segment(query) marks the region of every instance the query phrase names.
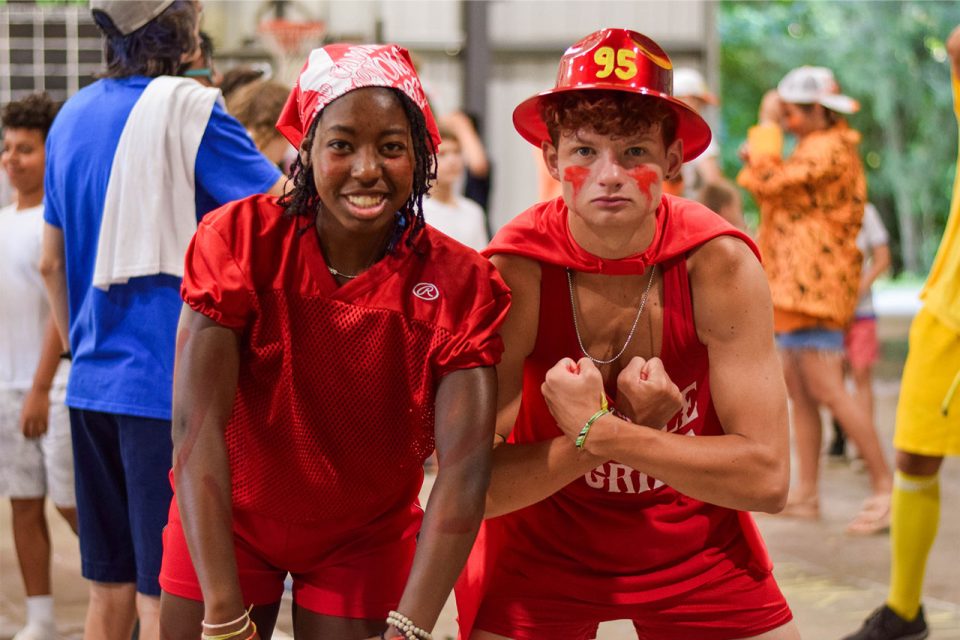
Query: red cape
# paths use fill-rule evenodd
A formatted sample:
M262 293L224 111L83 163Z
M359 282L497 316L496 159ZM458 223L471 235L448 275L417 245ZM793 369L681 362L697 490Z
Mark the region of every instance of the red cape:
M664 194L656 213L656 225L652 242L643 252L622 259L608 260L592 255L576 244L570 233L568 223L568 211L562 197L535 205L520 214L500 230L482 253L487 257L497 254L517 255L545 263L568 267L581 272L623 275L641 273L651 264L656 264L685 253L711 239L721 235L731 235L745 242L760 260L760 254L752 239L712 211L699 203Z

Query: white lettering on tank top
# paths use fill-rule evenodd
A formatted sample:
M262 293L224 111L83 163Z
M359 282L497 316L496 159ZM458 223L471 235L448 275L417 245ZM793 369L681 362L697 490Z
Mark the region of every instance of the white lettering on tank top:
M610 461L599 466L584 475L585 482L591 488L610 493L639 494L654 490L664 486L663 482L625 465ZM669 433L679 432L699 417L697 402L697 383L693 382L682 390L683 406L674 418L660 429ZM683 434L692 437L697 435L694 429L690 429Z

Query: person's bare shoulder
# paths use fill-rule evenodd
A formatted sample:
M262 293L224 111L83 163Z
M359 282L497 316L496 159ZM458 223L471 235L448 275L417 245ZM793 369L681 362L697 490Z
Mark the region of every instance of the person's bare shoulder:
M540 280L540 266L538 262L526 257L508 254L495 254L489 258L512 290L516 287L523 289L532 286L539 288Z
M541 271L539 263L532 259L520 256L507 254L495 254L490 259L511 291L512 306L508 320L508 324L518 327L523 327L532 322L535 331L539 312Z
M742 270L754 267L762 274L759 261L751 248L741 239L732 235L721 235L707 241L692 251L688 260L688 270L692 277L698 277L702 275L708 278L724 278Z
M754 329L770 323L772 329L772 306L768 284L761 264L752 250L745 242L733 236L723 235L708 241L691 253L687 263L694 303L695 322L700 340L706 344L717 339L724 340L733 338L747 327Z
M520 256L505 254L497 254L491 257L492 262L511 291L511 307L504 325L501 330L506 349L504 362L515 359L521 360L531 353L535 344L539 322L540 302L540 285L541 275L540 264L534 260Z

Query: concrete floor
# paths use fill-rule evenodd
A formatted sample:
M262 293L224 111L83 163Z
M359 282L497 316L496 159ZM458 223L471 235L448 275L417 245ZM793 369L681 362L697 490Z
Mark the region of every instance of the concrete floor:
M884 600L889 563L887 534L862 539L843 535L844 524L853 516L868 492L867 476L854 465L824 463L822 486L822 521L804 522L769 516L757 516L776 566L776 574L795 615L804 640L836 640L858 627L861 620ZM960 640L960 509L960 461L948 458L942 472L942 521L928 570L925 591L925 606L933 640ZM70 530L50 509L54 546L54 580L58 628L63 639L80 639L86 602L85 585L79 577L79 559L76 541ZM5 501L0 506L0 639L7 640L16 632L23 620L23 595L10 533L9 506ZM882 369L889 377L877 382L877 417L881 438L890 451L899 372L896 363ZM456 638L455 612L451 601L446 607L434 634L437 639ZM599 640L623 640L635 637L629 624L616 622L601 625ZM283 611L276 639L289 638L289 616Z

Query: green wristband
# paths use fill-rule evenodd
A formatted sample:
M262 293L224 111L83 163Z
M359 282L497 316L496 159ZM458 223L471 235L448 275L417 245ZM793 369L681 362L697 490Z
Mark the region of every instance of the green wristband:
M596 421L603 416L610 413L609 408L602 408L588 419L578 435L575 442L575 445L578 450L582 450L587 436L591 428Z

